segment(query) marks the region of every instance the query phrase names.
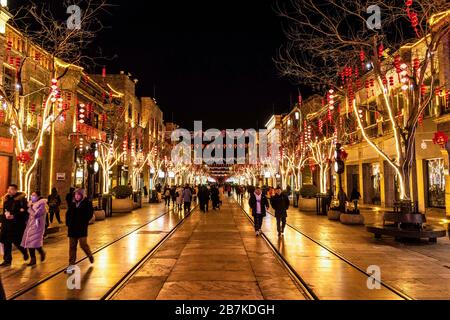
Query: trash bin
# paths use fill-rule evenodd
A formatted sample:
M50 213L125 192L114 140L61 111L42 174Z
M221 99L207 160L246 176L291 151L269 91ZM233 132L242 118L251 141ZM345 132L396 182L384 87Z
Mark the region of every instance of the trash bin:
M133 202L138 204L138 208L142 208L142 196L141 191L135 191L137 192L133 192Z
M150 193L149 199L149 203L156 203L158 202L157 195L157 191L155 190L151 190Z
M317 194L316 197L316 214L319 215L327 215L328 209L329 204L328 201L329 196L326 194Z
M105 216L108 217L112 217L112 196L109 194L104 194L102 195L101 196L101 204L102 210L106 211L105 212Z

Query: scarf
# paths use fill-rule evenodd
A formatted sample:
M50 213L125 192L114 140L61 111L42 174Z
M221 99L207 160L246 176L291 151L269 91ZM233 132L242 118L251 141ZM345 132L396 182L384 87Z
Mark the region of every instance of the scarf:
M255 192L256 202L256 212L257 214L261 214L262 212L261 207L262 209L261 202L262 198L262 194L258 195Z

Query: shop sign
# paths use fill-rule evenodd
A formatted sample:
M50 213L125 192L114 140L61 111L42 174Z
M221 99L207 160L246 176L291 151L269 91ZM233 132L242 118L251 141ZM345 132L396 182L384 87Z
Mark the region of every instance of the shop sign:
M66 179L66 173L56 173L56 180L59 181L65 181Z
M0 137L0 152L8 153L12 153L14 152L14 148L13 139Z

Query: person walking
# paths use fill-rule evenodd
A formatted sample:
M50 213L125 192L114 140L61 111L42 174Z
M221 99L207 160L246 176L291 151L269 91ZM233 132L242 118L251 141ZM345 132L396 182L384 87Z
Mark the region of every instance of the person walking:
M22 239L21 246L29 251L30 259L28 266L32 266L36 265L36 249L40 255L40 261L44 262L46 257L46 253L43 249L43 238L45 230L46 219L47 211L46 207L47 205L47 199L41 197L41 194L38 190L32 193L31 199L28 204L28 212L29 216L25 231Z
M170 207L171 195L171 190L166 184L166 187L164 189L164 194L165 206L166 206Z
M175 185L173 185L170 190L170 196L172 201L172 205L175 210L176 202L176 198L177 198L176 194L176 190L177 190Z
M290 204L289 199L286 193L282 192L282 188L278 186L275 191L275 194L271 197L270 202L272 207L275 211L275 215L277 223L277 229L279 237L284 235L284 230L286 225L287 211Z
M68 228L69 246L69 266L66 270L68 274L73 272L76 261L78 243L88 257L90 262L94 264L94 258L87 242L89 221L90 221L93 215L93 207L92 202L85 197L85 193L83 189L77 189L74 194L74 202L72 202L66 213L66 224Z
M8 186L8 192L3 201L3 213L0 217L1 228L0 233L0 241L4 247L4 261L0 266L4 267L12 265L12 245L14 244L22 254L25 262L30 258L27 250L21 246L22 239L26 226L28 217L26 196L23 192L18 192L18 186L13 184Z
M200 186L199 189L198 194L198 198L200 209L201 212L205 212L205 197L206 195L204 190L204 186Z
M249 205L252 211L252 214L254 218L254 223L256 236L259 236L262 232L261 228L262 228L263 219L266 214L266 212L269 208L269 204L267 199L262 193L261 189L257 186L253 194L251 194L249 201Z
M189 213L190 212L192 197L192 192L188 184L187 183L182 193L182 196L184 204L184 211Z
M176 207L179 213L180 212L182 211L183 201L183 188L181 186L178 186L177 190L176 188Z
M53 219L55 215L59 224L61 224L60 212L61 200L56 188L52 188L51 193L48 197L48 201L47 203L49 208L50 218L50 223L53 223Z
M219 208L219 200L220 202L219 195L219 188L218 190L217 186L213 185L211 188L211 198L213 210L217 210L215 209Z

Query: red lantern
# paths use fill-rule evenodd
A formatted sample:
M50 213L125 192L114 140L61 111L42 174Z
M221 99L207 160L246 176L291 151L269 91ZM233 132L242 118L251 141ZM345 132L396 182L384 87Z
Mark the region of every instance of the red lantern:
M384 50L384 47L382 43L381 43L378 49L378 57L381 58Z
M417 71L420 67L420 62L419 58L414 58L413 63L413 68Z
M394 85L394 78L395 77L391 76L389 78L389 84L392 88Z
M105 78L106 76L106 69L105 65L102 69L102 77Z
M418 121L418 123L422 128L423 124L423 111L419 116Z
M364 62L365 58L365 52L361 50L359 54L360 58L360 61L363 62Z
M396 55L394 58L394 66L396 70L397 73L400 73L401 71L400 64L401 66L401 60L399 55Z
M437 144L441 146L443 149L448 141L448 136L444 133L442 131L438 131L434 134L433 143L436 144Z
M17 161L24 165L29 163L30 161L31 163L31 157L28 151L21 151L17 157Z

